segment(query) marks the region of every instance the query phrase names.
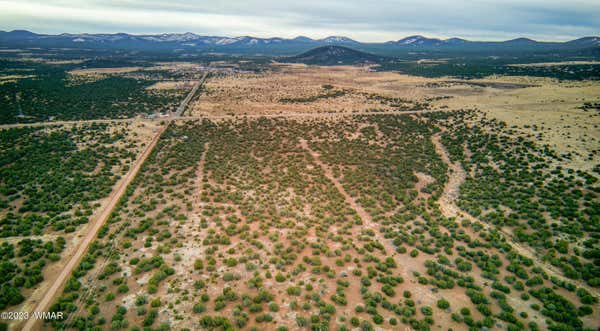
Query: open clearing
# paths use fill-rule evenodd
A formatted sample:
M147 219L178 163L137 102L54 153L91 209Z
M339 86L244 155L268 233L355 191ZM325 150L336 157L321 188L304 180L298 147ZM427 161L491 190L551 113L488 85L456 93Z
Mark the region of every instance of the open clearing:
M396 110L401 107L412 108L417 103L426 103L428 97L425 90L413 88L417 85L439 81L392 73L381 73L373 72L367 67L342 66L338 67L319 67L299 65L288 65L280 64L273 67L272 71L260 74L244 73L212 78L207 82L202 100L191 106L191 115L266 114L335 112L351 112L377 110Z
M165 81L163 82L158 82L154 84L147 87L147 89L162 90L185 89L191 89L194 85L197 82L193 81Z

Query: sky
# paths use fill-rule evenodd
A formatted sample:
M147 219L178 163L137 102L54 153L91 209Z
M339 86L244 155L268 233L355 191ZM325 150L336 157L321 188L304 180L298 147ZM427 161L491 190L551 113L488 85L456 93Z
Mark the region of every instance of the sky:
M564 41L586 36L600 36L600 0L455 0L451 1L433 0L383 0L377 1L355 0L279 0L275 1L257 0L224 0L220 1L182 0L56 0L31 1L27 0L8 1L0 0L0 30L24 29L39 33L111 33L122 32L138 34L171 33L191 32L203 35L230 36L281 37L288 38L302 35L314 38L321 38L332 35L341 35L365 42L379 42L399 39L414 34L440 38L459 37L474 40L504 40L521 37L550 41Z

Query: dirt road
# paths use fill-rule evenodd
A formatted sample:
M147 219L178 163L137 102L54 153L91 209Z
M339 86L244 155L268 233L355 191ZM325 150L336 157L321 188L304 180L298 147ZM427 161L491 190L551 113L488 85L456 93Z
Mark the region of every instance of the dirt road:
M196 94L198 90L202 87L206 80L208 76L209 72L207 70L203 76L194 86L191 91L181 103L177 110L176 111L176 115L174 116L178 117L182 116L186 109L188 104L191 100Z
M552 265L542 261L532 249L514 241L511 235L501 228L491 226L485 222L483 222L469 214L461 210L455 203L459 196L460 187L466 178L466 173L459 162L452 162L446 149L441 142L441 134L439 133L432 136L431 140L435 147L436 151L450 170L449 179L445 186L442 194L439 200L439 206L442 213L447 217L461 217L480 224L488 231L493 228L500 232L513 249L520 254L532 260L549 274L563 281L575 284L580 287L585 289L596 297L600 297L600 294L598 290L579 280L570 279L562 275L562 272Z
M109 217L114 208L130 183L135 177L144 162L150 154L158 141L165 128L160 128L140 155L126 175L120 180L111 193L109 197L96 213L92 216L91 227L74 254L36 307L34 311L41 312L48 311L51 305L60 294L66 282L72 274L72 270L78 265L86 252L89 246L95 239L99 230ZM25 324L22 329L27 331L36 329L37 324L43 321L31 318Z
M182 104L182 108L175 115L167 119L166 125L157 129L157 131L150 142L138 157L128 172L117 184L113 189L109 196L92 217L90 222L91 226L85 236L68 262L54 281L35 308L36 312L45 312L61 293L66 282L85 254L89 246L96 238L98 231L105 223L122 196L125 192L128 186L135 177L141 167L156 145L162 134L169 126L172 122L171 120L179 118L179 115L184 111L187 104L186 100L191 99L206 79L208 75L206 73L195 89L190 92ZM41 126L46 125L64 124L95 123L129 121L134 119L119 119L117 120L102 120L63 122L51 122L37 123ZM31 318L26 321L22 330L34 330L41 320ZM36 123L31 124L23 124L9 125L9 127L32 126ZM0 126L1 129L8 126Z

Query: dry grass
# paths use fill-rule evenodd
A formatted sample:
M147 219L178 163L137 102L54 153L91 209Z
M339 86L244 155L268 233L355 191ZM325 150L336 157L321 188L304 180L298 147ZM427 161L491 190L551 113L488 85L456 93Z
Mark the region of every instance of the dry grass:
M558 62L548 62L536 63L514 64L508 66L523 67L547 67L552 66L573 65L595 65L600 64L600 61L562 61Z
M597 92L600 88L600 83L591 81L575 82L562 82L545 78L523 77L489 77L486 81L521 84L530 84L535 86L526 88L512 89L479 88L478 93L470 94L465 93L459 97L437 101L438 104L447 106L451 109L476 108L481 110L525 134L537 136L540 143L549 145L560 154L572 153L572 160L568 161L568 165L577 169L591 170L600 160L598 149L600 117L597 112L583 110L579 108L584 102L600 102L600 96ZM590 160L590 153L594 154Z
M31 78L35 78L37 76L35 75L0 75L0 85L12 82L15 82L21 79Z
M200 65L196 63L188 62L157 62L156 61L155 66L147 68L149 70L168 70L172 71L177 70L183 70L196 69L200 68Z
M426 99L426 92L413 88L417 85L438 80L417 77L388 72L384 73L371 72L369 67L353 67L349 66L329 67L316 67L312 66L275 64L272 71L260 74L238 74L210 79L206 85L206 91L201 99L192 105L192 115L258 114L299 113L368 111L374 109L391 110L389 106L383 105L377 100L369 100L367 95L378 95L402 98L414 101ZM332 91L339 90L344 91L345 95L333 98L324 98L308 102L285 103L281 99L309 98L325 94L324 85L332 85Z
M190 89L194 86L195 82L193 81L164 81L162 82L158 82L148 87L147 88L147 89L152 90L163 90L184 89Z
M80 64L85 62L85 60L84 59L81 59L77 60L44 60L43 62L47 64L57 65L74 64Z
M152 71L163 70L172 71L191 70L195 70L200 69L201 66L199 64L187 62L156 62L155 65L147 67L140 67L136 66L130 67L104 68L93 68L77 69L69 71L70 74L75 75L94 75L117 74L122 74L134 72L139 71ZM72 61L67 63L73 63Z

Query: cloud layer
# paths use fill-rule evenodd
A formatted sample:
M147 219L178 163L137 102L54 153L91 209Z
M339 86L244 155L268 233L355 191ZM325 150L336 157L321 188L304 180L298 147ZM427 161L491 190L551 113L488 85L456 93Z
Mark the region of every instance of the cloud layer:
M134 33L193 32L201 34L230 36L249 35L264 37L291 37L302 35L318 38L330 35L343 35L362 41L379 41L396 40L408 35L419 34L435 37L460 37L477 40L503 40L522 36L542 40L565 40L600 34L600 1L592 0L557 1L553 0L505 0L501 1L479 0L432 1L414 0L381 0L375 4L360 0L326 0L314 1L280 0L276 1L256 0L233 0L214 2L186 0L105 0L84 0L6 1L0 0L0 30L25 29L40 33L84 32L93 33L129 32Z

